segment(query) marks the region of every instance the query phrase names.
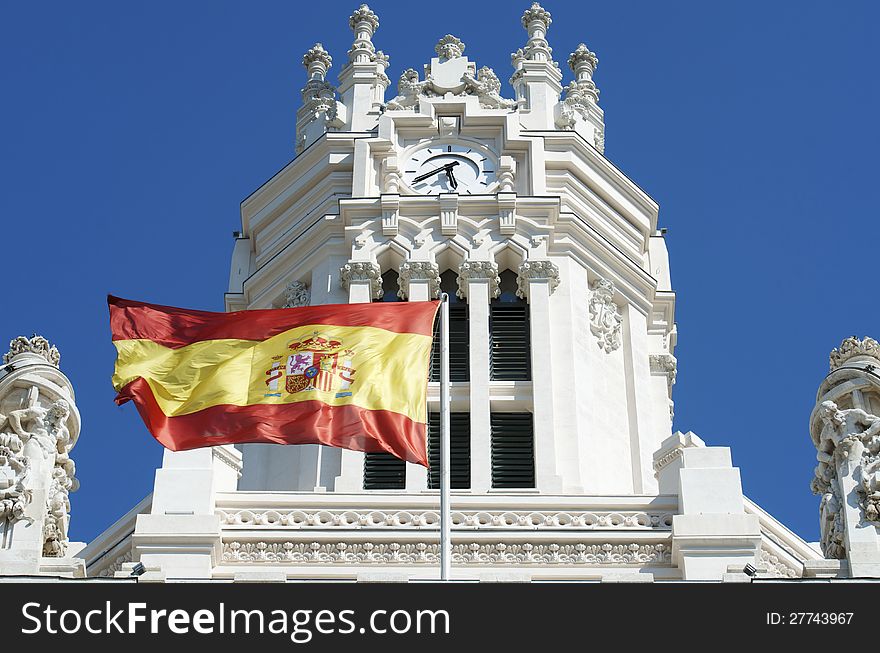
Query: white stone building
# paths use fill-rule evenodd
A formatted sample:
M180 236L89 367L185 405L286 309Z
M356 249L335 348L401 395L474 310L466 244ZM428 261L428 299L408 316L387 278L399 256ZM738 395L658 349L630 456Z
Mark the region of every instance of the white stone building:
M880 576L878 457L880 453L880 348L875 341L850 339L832 355L832 372L823 383L810 424L820 458L814 490L821 494L822 548L805 542L743 495L739 473L725 447L706 447L695 433L672 433L672 393L676 372L675 296L656 203L606 158L603 114L593 77L599 59L582 43L566 58L574 78L568 85L547 41L551 15L536 3L524 13L525 43L512 57L514 99L503 98L497 73L469 60L459 38L444 36L424 70L406 69L392 99L386 99L388 58L372 42L380 20L365 4L349 20L355 38L335 87L327 78L333 59L318 43L302 57L308 75L297 119L296 158L242 203L242 230L234 247L226 304L228 310L360 302L429 300L445 290L451 297L453 578L473 580L743 580L746 565L757 568L759 578ZM127 576L136 561L147 568L144 580L432 579L438 577L438 493L433 472L384 456L323 447L255 444L166 453L151 494L85 548L66 542L67 492L76 487L68 453L80 429L72 391L46 341L18 339L0 374L0 488L4 519L0 574ZM436 457L439 388L434 377L429 386L429 455ZM44 417L48 411L64 412L59 399L67 401L66 427ZM35 447L45 434L57 445Z

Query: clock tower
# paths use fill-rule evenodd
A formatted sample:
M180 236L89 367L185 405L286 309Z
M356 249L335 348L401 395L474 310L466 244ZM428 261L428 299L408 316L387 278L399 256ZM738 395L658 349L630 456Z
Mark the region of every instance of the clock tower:
M572 43L564 73L547 41L552 15L535 2L521 17L525 43L510 56L510 98L493 69L470 60L465 43L449 33L438 40L426 65L402 68L393 97L388 97L390 58L373 44L381 21L366 4L348 19L354 38L334 86L329 77L335 58L318 42L302 56L307 76L296 118L295 158L241 204L242 230L235 241L226 304L228 311L341 303L419 301L450 295L451 441L453 578L466 579L721 579L731 566L754 565L774 575L799 576L817 552L745 498L728 448L706 446L694 433L672 433L672 391L676 376L675 298L657 204L606 157L604 116L594 78L599 58L584 44ZM439 365L434 361L428 392L430 470L384 455L321 447L254 444L166 454L151 502L115 525L132 558L168 578L338 578L430 579L438 576ZM98 557L90 562L91 574L112 570L112 560Z

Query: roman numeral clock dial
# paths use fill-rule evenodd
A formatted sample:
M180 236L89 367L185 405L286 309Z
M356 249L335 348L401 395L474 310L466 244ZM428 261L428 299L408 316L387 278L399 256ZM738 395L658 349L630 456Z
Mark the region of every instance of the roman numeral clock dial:
M416 193L427 195L438 195L442 193L475 194L484 194L493 192L496 181L496 168L494 157L484 149L474 145L445 143L427 146L416 150L407 158L404 167L404 182Z

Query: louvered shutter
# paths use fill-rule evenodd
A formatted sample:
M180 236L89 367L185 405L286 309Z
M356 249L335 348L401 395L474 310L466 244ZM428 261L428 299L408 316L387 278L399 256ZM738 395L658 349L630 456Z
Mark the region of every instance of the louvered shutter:
M511 270L505 270L501 275L501 296L490 305L490 381L514 381L531 379L531 367L529 309L528 304L516 295L516 276Z
M451 464L451 489L470 489L470 413L450 413ZM428 480L430 489L439 489L440 485L440 413L430 413L428 424L428 455L430 467Z
M491 413L491 471L493 488L535 488L533 417L532 413Z
M364 459L364 489L370 490L379 489L405 489L405 462L389 453L367 453Z
M467 382L469 378L469 336L468 307L465 301L457 297L457 274L450 269L441 274L441 291L447 293L450 299L449 307L450 363L450 381L455 382ZM434 335L431 356L431 370L430 381L435 382L440 382L440 328L439 313L434 325Z
M364 489L372 490L377 489L405 489L406 462L388 453L366 453L364 459ZM387 270L382 276L383 297L378 301L387 302L403 301L396 295L399 288L398 282L399 274L393 270Z

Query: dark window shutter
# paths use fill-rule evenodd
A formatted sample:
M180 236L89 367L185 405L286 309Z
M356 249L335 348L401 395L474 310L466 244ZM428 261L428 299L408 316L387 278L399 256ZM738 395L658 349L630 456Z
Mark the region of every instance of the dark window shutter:
M406 462L388 453L366 453L364 460L364 489L405 489ZM399 287L398 283L399 273L394 270L389 270L382 274L382 280L383 298L375 301L388 302L397 302L402 300L397 294Z
M493 488L535 488L533 417L532 413L491 413L491 468Z
M516 296L516 274L506 269L501 275L501 295L491 303L489 324L490 338L490 381L514 381L531 379L531 367L529 307L525 301Z
M370 490L375 489L405 489L405 461L398 458L388 453L366 453L364 461L364 489Z
M465 382L469 380L469 336L468 307L465 301L457 297L457 274L450 269L441 274L441 290L449 295L450 371L450 382ZM434 324L434 334L431 358L431 367L430 382L440 382L440 327L438 310L438 316Z
M451 461L451 489L470 489L470 413L451 413L450 418ZM430 465L428 483L429 489L439 489L440 485L440 413L430 413L428 424L428 456Z

